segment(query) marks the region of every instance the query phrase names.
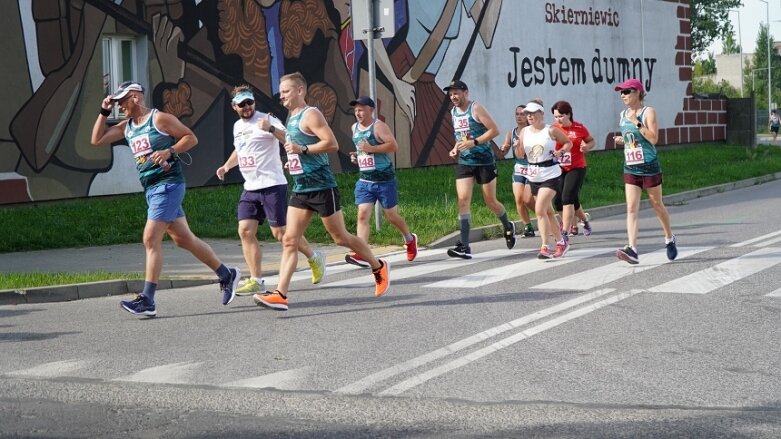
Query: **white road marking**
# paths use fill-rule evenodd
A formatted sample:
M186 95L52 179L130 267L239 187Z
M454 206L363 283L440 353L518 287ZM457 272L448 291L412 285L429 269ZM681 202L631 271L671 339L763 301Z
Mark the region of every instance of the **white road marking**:
M127 376L113 379L112 381L124 381L154 383L189 383L191 375L195 373L197 368L201 366L201 362L192 363L190 362L183 362L179 363L173 363L142 370Z
M525 259L517 263L506 265L502 265L498 267L426 285L423 287L430 288L479 288L494 283L503 281L517 277L574 262L603 253L614 251L614 249L606 248L587 248L581 249L571 250L562 258L543 260L535 259ZM538 252L535 249L533 253Z
M781 288L778 289L770 293L765 295L767 297L781 297Z
M632 290L627 292L623 292L597 302L584 306L564 315L555 318L525 330L445 364L412 377L397 384L379 393L380 396L398 395L431 379L469 364L477 360L530 337L574 319L633 296L643 291L641 290Z
M9 372L5 375L20 376L51 377L65 376L77 370L85 367L88 362L83 360L63 360L42 364L31 368Z
M402 268L391 265L391 273L390 277L392 282L403 279L420 276L444 270L454 269L503 257L510 257L529 252L533 250L513 251L505 250L495 250L477 254L470 259L451 258L444 254L446 259L436 261L417 264L411 264ZM374 280L369 270L365 270L367 277L358 279L354 278L347 279L327 284L330 286L340 287L351 286L355 287L360 286L369 286L374 285Z
M631 265L623 261L619 261L564 277L531 287L533 289L571 290L584 291L599 287L616 280L670 263L666 256L666 250L662 249L646 254L640 255L641 264ZM679 251L678 260L683 259L704 251L712 249L712 247L681 247Z
M382 370L334 391L337 393L354 394L360 393L382 381L405 372L422 366L505 332L520 327L565 310L579 305L614 291L614 289L602 289L582 295L561 303L481 332L448 345L444 347Z
M756 273L781 263L781 249L775 248L763 248L748 254L732 259L711 267L651 288L650 292L674 293L705 294Z
M769 239L775 236L781 235L781 231L777 231L751 239L737 243L731 245L730 247L743 247L748 246L757 242Z
M307 377L310 367L287 370L250 378L230 382L221 385L221 387L258 388L275 388L281 390L298 390L302 389L302 381Z
M756 247L764 247L776 244L781 241L781 237L777 237L773 239L769 239L754 245Z

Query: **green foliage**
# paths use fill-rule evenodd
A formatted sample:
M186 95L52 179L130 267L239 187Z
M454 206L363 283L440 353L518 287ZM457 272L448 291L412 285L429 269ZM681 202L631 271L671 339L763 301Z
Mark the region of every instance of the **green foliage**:
M768 43L774 41L773 37L769 32L767 25L761 23L756 42L756 49L751 63L752 67L747 73L747 84L751 84L752 90L756 98L756 108L761 109L768 109L768 75L767 71L768 65ZM781 101L781 94L777 86L781 81L781 58L779 58L778 53L773 44L770 44L770 67L772 79L771 84L772 101L778 106Z
M695 54L700 54L704 52L710 44L718 38L724 37L733 31L729 18L729 9L733 9L741 6L741 0L690 0L691 35L692 39L692 52Z
M716 94L726 96L732 98L740 97L740 91L725 80L720 81L719 83L715 83L711 78L693 78L692 85L693 93L699 95L709 95Z
M698 77L716 74L716 63L714 58L713 53L709 52L707 58L700 60L695 61L694 65L693 76Z
M741 53L741 49L740 45L736 42L733 31L729 31L726 35L723 40L723 48L722 53L726 55L737 54Z

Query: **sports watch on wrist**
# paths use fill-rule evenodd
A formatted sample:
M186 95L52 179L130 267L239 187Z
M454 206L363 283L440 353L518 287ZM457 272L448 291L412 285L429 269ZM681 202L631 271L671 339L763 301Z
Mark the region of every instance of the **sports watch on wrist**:
M301 145L301 150L303 155L307 155L308 151L308 147L307 145L303 145L302 147Z
M268 132L274 134L276 130L275 126L271 125L268 130Z
M643 127L643 126L642 122L638 121L636 125L638 129Z

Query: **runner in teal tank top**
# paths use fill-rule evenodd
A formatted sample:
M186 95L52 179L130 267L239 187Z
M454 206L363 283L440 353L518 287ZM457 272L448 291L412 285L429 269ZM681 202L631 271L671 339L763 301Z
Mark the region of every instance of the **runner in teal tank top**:
M145 106L144 87L135 81L129 81L119 85L116 91L102 100L100 113L92 129L91 140L92 145L108 145L125 139L132 150L141 183L144 189L148 207L147 218L143 233L146 259L146 269L143 289L134 300L124 300L120 302L121 308L137 316L157 316L155 294L163 264L162 243L164 237L167 233L177 246L185 249L215 272L219 278L223 305L228 305L233 301L240 276L239 268L228 268L223 264L210 246L201 240L190 230L182 205L185 194L185 182L178 156L194 147L199 142L193 132L174 116ZM109 127L106 122L115 105L127 118Z
M628 244L615 252L618 258L631 264L639 264L639 254L637 244L637 238L639 233L638 214L642 192L645 191L660 223L664 233L667 258L672 261L678 254L676 238L672 231L670 215L664 204L662 192L662 173L655 146L659 138L656 110L652 107L643 104L646 94L644 86L640 80L632 78L625 81L613 89L619 92L623 104L627 107L620 115L620 125L621 135L614 136L615 145L623 145L625 158L623 179L625 188L627 208L627 226Z
M148 158L153 152L166 150L175 144L175 139L171 136L160 131L154 124L154 118L159 110L153 109L146 121L137 126L132 119L128 120L124 133L136 161L136 166L140 181L144 189L163 183L184 183L184 177L182 173L181 162L176 154L159 165Z
M350 153L352 162L359 165L360 176L355 185L354 194L355 203L358 209L356 234L359 238L368 243L370 231L370 222L375 204L379 203L388 222L398 229L403 238L408 261L413 261L417 255L417 235L411 232L405 220L398 212L398 193L392 154L398 150L398 143L387 124L375 118L375 103L369 96L362 96L350 102L354 109L354 114L357 122L352 126L352 138L356 151ZM365 268L369 265L356 253L345 255L345 262Z
M390 265L387 260L376 258L366 242L347 231L341 209L339 192L330 168L327 154L338 152L339 148L334 134L322 113L306 104L307 82L302 73L296 72L280 77L279 94L281 103L288 111L284 148L288 157L286 166L296 183L288 205L286 231L282 240L283 246L277 286L275 290L252 296L256 304L280 311L288 311L288 295L292 276L298 265L298 249L302 238L314 215L318 214L326 230L337 245L347 247L360 256L371 267L375 285L375 297L381 297L387 292L390 284Z
M534 228L531 222L529 212L534 210L533 199L526 175L528 171L528 160L524 154L520 159L513 146L517 144L521 130L528 125L526 114L524 110L525 105L518 105L514 111L514 117L516 126L506 134L504 141L500 149L504 156L511 151L511 157L514 161L512 180L512 188L516 209L522 223L521 232L521 236L525 238L535 236Z
M308 154L308 147L320 141L317 136L302 131L300 127L301 119L307 111L320 111L313 107L306 107L299 113L289 118L287 124L287 133L286 137L288 142L307 147L299 154L288 154L288 169L294 181L293 191L301 193L319 191L325 189L338 187L330 168L328 154Z
M514 223L509 221L505 208L496 198L496 178L498 174L491 142L499 133L498 127L489 113L482 105L469 99L468 87L463 81L454 80L444 89L453 105L451 112L455 136L455 144L449 153L450 157L457 160L455 169L459 219L460 239L453 248L448 250L448 255L455 258L472 259L469 239L471 224L471 201L474 184L484 185L481 192L487 206L497 217L502 224L507 247L512 250L516 242Z

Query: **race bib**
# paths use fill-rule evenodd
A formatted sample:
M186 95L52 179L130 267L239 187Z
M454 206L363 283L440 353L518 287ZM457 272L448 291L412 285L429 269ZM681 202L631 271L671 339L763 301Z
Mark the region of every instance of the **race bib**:
M638 165L644 163L644 157L643 150L640 146L635 148L624 148L625 160L626 165Z
M560 166L571 166L572 164L572 157L571 152L566 152L558 159Z
M460 141L465 141L470 140L471 134L469 128L469 116L465 115L466 116L456 116L453 121L454 125L454 129L456 134L456 138Z
M360 171L372 171L376 169L375 166L374 154L371 154L359 151L357 155L357 161Z
M528 167L524 165L516 163L514 166L514 175L526 177L528 173Z
M527 174L525 175L529 178L533 178L532 179L537 177L539 172L539 166L530 164L527 169Z
M239 158L239 165L240 169L249 168L250 168L254 169L257 165L256 161L256 157L253 155L239 155L238 160Z
M294 154L290 153L292 154L287 154L288 166L288 170L291 175L299 175L304 173L303 166L301 162L299 154Z
M143 134L132 138L129 143L130 143L130 147L134 157L137 158L151 154L153 152L152 147L147 134Z

